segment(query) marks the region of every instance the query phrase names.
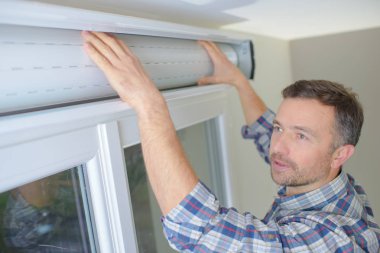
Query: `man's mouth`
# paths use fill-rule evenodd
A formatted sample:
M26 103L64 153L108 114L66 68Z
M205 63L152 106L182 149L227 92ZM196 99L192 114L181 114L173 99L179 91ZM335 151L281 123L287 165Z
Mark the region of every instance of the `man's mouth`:
M289 169L289 165L286 163L280 160L275 159L273 160L272 161L272 168L275 170L280 172L285 171Z
M291 169L292 167L292 163L284 160L278 157L278 155L272 155L271 158L271 165L272 169L278 172L283 172Z

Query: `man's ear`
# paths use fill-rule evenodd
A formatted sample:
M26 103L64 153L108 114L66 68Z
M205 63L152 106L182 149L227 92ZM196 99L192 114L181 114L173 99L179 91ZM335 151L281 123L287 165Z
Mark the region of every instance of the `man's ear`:
M344 145L338 148L334 151L332 160L331 164L331 168L338 169L354 154L355 148L353 145L347 144L348 145Z

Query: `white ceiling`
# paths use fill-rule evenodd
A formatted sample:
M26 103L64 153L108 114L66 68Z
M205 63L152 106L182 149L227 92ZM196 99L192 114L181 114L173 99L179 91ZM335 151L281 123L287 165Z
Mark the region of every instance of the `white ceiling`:
M186 24L212 28L220 28L270 36L289 40L294 39L349 31L380 27L380 0L80 0L40 0L40 1L111 12Z
M257 0L253 4L233 9L227 10L226 13L247 19L246 21L228 25L225 28L277 37L285 39L292 39L329 34L371 28L376 27L380 27L380 0Z

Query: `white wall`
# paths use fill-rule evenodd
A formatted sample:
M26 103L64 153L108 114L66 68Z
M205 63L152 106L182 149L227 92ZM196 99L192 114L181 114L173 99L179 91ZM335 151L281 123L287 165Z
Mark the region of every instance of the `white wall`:
M378 222L380 222L380 185L379 181L380 177L378 146L380 143L380 135L378 131L380 128L380 116L378 100L380 95L380 28L366 30L297 40L290 42L290 47L293 75L294 79L325 79L339 82L347 86L352 87L355 92L357 92L364 108L365 120L360 141L357 147L355 155L349 161L344 168L347 172L351 173L355 178L364 188L368 195L371 204Z

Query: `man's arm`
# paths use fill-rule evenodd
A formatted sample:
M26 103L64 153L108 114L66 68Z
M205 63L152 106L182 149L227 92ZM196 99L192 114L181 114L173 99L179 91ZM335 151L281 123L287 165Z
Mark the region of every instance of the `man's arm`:
M198 81L199 85L203 85L217 83L225 83L233 85L237 89L243 109L247 126L250 125L256 121L267 109L266 105L262 100L256 93L245 76L243 74L236 66L232 64L224 54L214 43L205 41L198 42L205 48L209 55L213 63L214 67L214 72L212 76L204 77Z
M177 137L165 100L145 72L139 61L125 44L118 39L105 33L93 32L83 32L82 34L85 40L85 49L91 58L105 74L110 82L111 86L115 89L123 101L127 102L137 113L142 148L147 172L151 185L163 214L166 214L180 202L184 197L189 194L198 182L198 179L185 155L184 151Z
M259 153L268 164L269 162L269 147L272 130L272 122L274 117L274 113L266 107L265 103L262 100L256 93L246 78L237 67L233 65L218 47L212 42L201 41L200 43L207 51L214 65L214 72L212 76L206 77L199 80L199 84L202 85L217 83L227 83L232 85L237 89L243 109L246 123L248 125L243 126L242 131L243 138L248 139L253 139Z

